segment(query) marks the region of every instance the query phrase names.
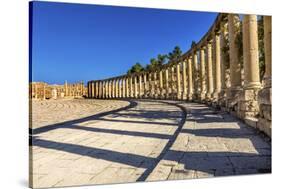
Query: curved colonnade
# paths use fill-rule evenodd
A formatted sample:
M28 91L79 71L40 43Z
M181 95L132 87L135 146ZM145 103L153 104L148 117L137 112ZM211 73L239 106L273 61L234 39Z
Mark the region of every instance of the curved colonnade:
M206 103L213 106L223 109L237 116L242 119L247 123L271 136L271 30L271 16L263 16L264 45L265 59L265 71L264 78L260 79L259 60L258 31L257 15L243 15L242 23L238 14L230 14L220 13L213 24L203 38L189 50L181 56L179 60L164 65L153 71L144 71L139 73L129 74L102 80L94 80L87 83L89 98L107 99L120 98L144 98L184 100ZM241 50L237 41L240 33L242 33L243 57L239 52Z

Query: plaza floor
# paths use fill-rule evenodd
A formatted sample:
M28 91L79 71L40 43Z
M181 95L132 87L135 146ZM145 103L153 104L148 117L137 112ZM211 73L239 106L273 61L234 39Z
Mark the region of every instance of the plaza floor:
M116 183L198 178L246 174L271 173L271 145L270 140L239 120L226 113L211 108L201 104L177 101L145 100L99 100L81 99L77 100L35 101L32 104L32 120L31 137L32 143L30 147L32 151L30 158L32 162L31 168L32 184L34 188Z

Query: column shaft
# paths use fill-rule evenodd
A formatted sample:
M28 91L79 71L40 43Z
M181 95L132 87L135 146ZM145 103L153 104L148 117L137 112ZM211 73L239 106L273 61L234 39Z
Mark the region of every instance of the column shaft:
M198 78L198 62L197 51L194 51L192 56L193 62L193 86L194 98L197 98L199 93Z
M201 88L201 92L200 96L201 100L204 100L206 96L206 79L205 64L205 47L202 47L200 50L200 74Z
M193 74L192 69L192 59L190 56L188 59L188 100L192 100L193 94L193 79L192 72Z
M137 87L138 89L137 80L137 76L134 76L134 90L135 88L134 97L137 98L138 98L138 92Z
M243 50L244 66L245 80L244 84L244 88L259 88L260 86L259 66L258 51L258 39L257 20L257 16L255 15L245 15L243 21Z
M158 92L157 79L157 71L154 71L154 75L153 73L154 77L154 98L157 98L158 96Z
M213 74L212 59L212 45L213 44L209 43L207 45L207 53L208 59L207 64L208 62L207 70L208 84L208 88L207 97L209 101L211 99L211 95L213 92Z
M240 29L239 17L238 16L233 14L229 14L228 16L228 20L229 40L229 48L230 68L230 78L231 88L235 89L240 88L241 84L241 67L239 62L238 51L238 46L236 42L238 33Z
M177 86L177 99L181 99L181 95L182 97L181 92L181 84L180 69L180 64L179 62L176 66L176 72Z
M159 84L160 94L160 98L163 98L164 97L163 82L163 72L161 69L159 72Z
M166 85L165 89L166 87L165 94L166 99L170 98L169 97L169 69L168 67L165 71L165 87Z
M182 77L183 85L182 98L184 101L187 97L187 80L186 69L186 65L187 63L185 59L182 63Z
M142 75L140 74L138 78L139 78L139 98L142 98L143 95L142 90Z
M218 99L218 94L220 93L221 89L221 57L220 37L220 33L219 35L218 33L214 35L215 51L215 69L215 85L214 98Z

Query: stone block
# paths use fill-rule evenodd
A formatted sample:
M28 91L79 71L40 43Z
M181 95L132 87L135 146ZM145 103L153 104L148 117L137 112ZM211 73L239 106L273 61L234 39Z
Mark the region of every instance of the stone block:
M260 90L258 94L258 100L259 104L264 104L271 105L272 103L272 89L270 88L267 88Z
M247 90L243 90L239 95L239 101L257 101L258 93L259 89L245 89Z
M262 131L267 135L270 137L271 137L271 129L272 125L271 121L261 118L260 117L257 124L257 128L261 131Z
M244 119L246 124L254 128L258 127L257 126L258 119L256 118L251 117L247 117Z
M263 104L261 104L260 107L260 117L263 118L264 118L271 121L272 119L272 109L271 105Z

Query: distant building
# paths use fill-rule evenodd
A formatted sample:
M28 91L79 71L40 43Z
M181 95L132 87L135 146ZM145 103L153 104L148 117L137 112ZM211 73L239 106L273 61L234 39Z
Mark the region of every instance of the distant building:
M83 97L87 95L87 87L84 86L83 82L71 84L68 84L66 81L64 85L55 85L57 84L52 85L42 82L32 82L30 83L29 92L29 97L32 99L42 99L40 100L49 99L55 99L72 97L73 98L79 98Z

